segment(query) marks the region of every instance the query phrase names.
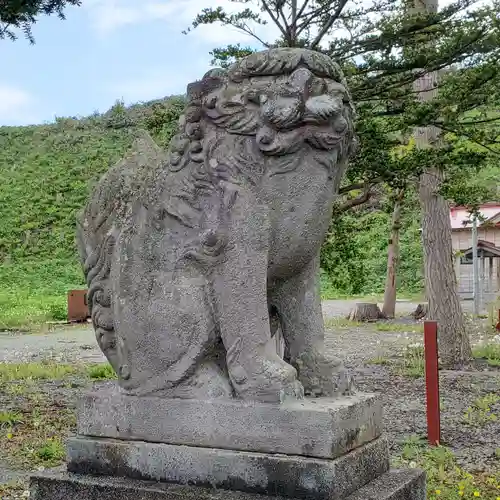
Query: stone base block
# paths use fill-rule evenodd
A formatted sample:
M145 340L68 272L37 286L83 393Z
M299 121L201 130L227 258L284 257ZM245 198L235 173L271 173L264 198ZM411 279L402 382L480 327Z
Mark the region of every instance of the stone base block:
M84 436L139 441L267 453L279 453L332 459L340 456L380 436L382 431L382 409L379 397L369 394L357 394L353 396L334 399L326 398L308 399L277 404L224 400L193 400L127 396L113 389L108 391L87 394L80 400L77 415L77 434Z
M131 479L87 476L72 474L45 474L31 477L31 493L30 498L34 500L184 500L284 500L283 496L272 496L241 492L162 483L149 482ZM353 495L342 500L425 500L425 477L422 471L413 469L409 470L391 470L363 488Z
M208 487L296 498L312 498L320 500L341 500L389 470L389 457L387 444L384 438L380 438L334 460L275 454L268 454L166 444L77 437L68 441L68 471L83 474L94 474Z

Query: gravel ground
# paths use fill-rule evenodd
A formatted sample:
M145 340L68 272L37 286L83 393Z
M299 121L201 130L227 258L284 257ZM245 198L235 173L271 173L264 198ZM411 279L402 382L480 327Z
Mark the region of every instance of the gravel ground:
M0 362L25 362L49 359L53 359L57 361L71 361L76 359L85 362L100 362L106 360L97 346L92 328L88 325L77 325L70 327L57 327L51 332L47 333L19 334L8 332L0 332ZM331 300L323 303L324 317L328 318L343 317L348 313L356 301ZM408 302L400 302L398 306L398 314L408 314L415 309L416 304Z
M363 391L379 393L383 398L385 417L385 427L393 454L401 450L403 441L412 435L425 436L426 430L424 378L410 378L402 375L394 368L407 345L422 341L422 334L409 319L396 320L402 324L393 331L380 331L373 325L354 326L340 324L336 327L334 318L344 317L356 301L325 301L324 306L324 316L331 320L326 337L326 347L333 353L344 358L348 367L353 371L358 388ZM460 463L470 470L499 470L500 460L496 454L500 446L500 420L474 425L466 425L463 418L467 410L477 398L493 393L500 394L500 370L488 369L481 364L472 371L441 371L442 427L443 442L455 451ZM101 362L105 359L97 347L92 329L87 325L61 329L45 334L14 334L0 333L0 362L26 362L50 359L60 362ZM66 382L41 382L38 389L60 405L73 408L76 400L86 383L78 381L70 385ZM28 472L20 470L14 470L0 458L0 483ZM407 315L415 309L416 304L402 301L398 306L398 315ZM0 391L0 409L12 407L12 398ZM491 407L491 411L500 416L500 402ZM384 358L388 364L374 364L373 360ZM476 332L473 343L480 338Z
M57 327L51 332L47 333L19 334L8 332L0 332L0 362L36 361L49 358L58 361L69 361L77 359L84 362L99 362L104 361L104 357L97 346L92 328L87 325L78 325L70 327ZM323 302L323 310L325 318L345 317L357 301L353 300L332 300ZM397 315L408 315L415 310L417 303L402 301L397 303ZM464 310L468 311L471 307L470 300L463 303ZM358 350L357 343L355 347Z
M335 332L329 331L327 335L327 348L333 353L344 358L347 366L354 372L357 387L364 392L372 392L382 395L384 410L384 425L393 455L400 451L405 440L410 436L426 437L425 385L424 378L412 378L398 374L395 368L406 346L416 343L422 342L422 334L411 332L379 332L364 326L359 328L340 329ZM482 423L475 419L473 425L465 423L465 414L478 398L491 394L500 395L500 371L478 363L473 370L461 371L440 370L441 426L443 443L454 451L460 464L469 471L500 470L500 460L497 455L500 445L500 401L490 407L491 412L499 417L497 421ZM373 364L372 361L382 357L388 365Z

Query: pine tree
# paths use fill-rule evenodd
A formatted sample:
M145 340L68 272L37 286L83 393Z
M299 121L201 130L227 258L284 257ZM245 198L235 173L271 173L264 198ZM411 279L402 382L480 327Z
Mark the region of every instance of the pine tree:
M22 30L30 43L34 43L34 38L32 34L32 26L36 21L39 16L56 14L60 19L65 20L63 9L70 5L79 6L82 0L0 0L0 39L7 38L13 40L17 40L16 30Z

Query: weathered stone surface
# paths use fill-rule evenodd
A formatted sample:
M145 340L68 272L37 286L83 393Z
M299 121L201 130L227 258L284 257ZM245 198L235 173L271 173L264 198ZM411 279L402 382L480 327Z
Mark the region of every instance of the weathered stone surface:
M427 499L426 492L425 472L418 469L408 469L402 470L394 469L374 480L346 499L349 500L423 500Z
M194 400L128 396L113 390L86 394L80 401L77 413L77 429L79 435L216 448L308 456L322 458L335 458L380 436L382 429L382 410L380 399L374 395L362 394L340 398L325 398L307 399L279 404L218 400Z
M74 438L69 441L68 448L69 459L68 470L75 473L98 474L148 480L153 480L208 487L300 498L314 498L320 500L341 500L389 469L388 447L385 439L380 438L334 460L329 460L283 455L274 455L195 447L139 442L127 442L108 439Z
M35 500L188 500L284 500L284 496L273 496L242 492L163 483L150 482L126 478L116 478L89 476L84 476L73 474L55 474L45 473L31 478L31 498ZM425 500L425 484L423 472L416 470L401 471L397 470L391 470L375 481L362 488L359 492L351 496L346 500Z
M277 402L306 395L331 396L351 393L351 380L339 359L326 357L319 290L319 252L330 222L332 206L354 144L353 105L339 66L326 55L303 49L278 48L250 55L226 70L213 70L187 88L187 105L180 123L180 132L173 139L167 154L146 135L139 140L134 151L101 179L78 222L78 243L89 289L88 301L99 345L118 374L120 386L130 394L192 399L215 398ZM266 347L279 326L285 341L285 360Z

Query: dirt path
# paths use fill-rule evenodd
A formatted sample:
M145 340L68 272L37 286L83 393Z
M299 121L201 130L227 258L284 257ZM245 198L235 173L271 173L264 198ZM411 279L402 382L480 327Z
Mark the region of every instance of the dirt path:
M88 325L83 326L75 326L68 328L58 328L52 332L41 334L37 333L29 334L0 333L0 362L26 362L50 359L60 362L69 362L75 360L86 362L104 362L104 357L97 346L92 328ZM323 308L325 318L329 319L345 316L357 301L354 300L337 300L333 301L324 301ZM400 302L398 306L398 314L409 314L415 309L416 304L408 302Z
M90 326L85 325L63 329L44 334L33 333L29 334L0 333L0 362L27 362L45 360L51 360L59 362L67 362L78 360L85 362L101 362L105 360L97 345L93 330Z

